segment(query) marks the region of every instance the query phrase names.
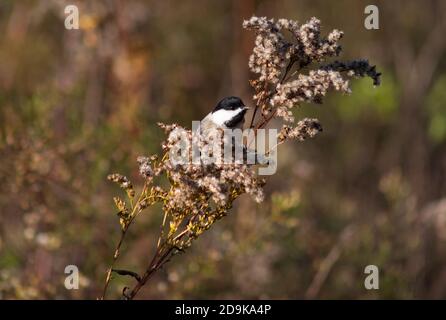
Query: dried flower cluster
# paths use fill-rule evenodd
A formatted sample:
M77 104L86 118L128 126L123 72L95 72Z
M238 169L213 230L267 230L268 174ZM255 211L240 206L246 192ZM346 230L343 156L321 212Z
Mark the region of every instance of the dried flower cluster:
M364 59L345 62L335 61L326 65L320 64L328 58L337 56L341 53L342 49L338 42L343 37L343 32L336 29L330 32L326 38L321 36L321 25L319 20L314 17L304 24L300 25L295 21L284 19L275 20L264 17L253 17L243 23L244 28L255 31L257 35L253 52L249 60L250 71L259 76L250 82L255 91L256 109L250 125L255 128L264 127L272 118L277 117L289 123L294 123L292 109L302 103L323 103L323 98L331 90L350 94L349 80L343 75L361 77L368 76L372 78L374 86L380 84L380 73ZM289 125L284 125L280 134L283 139L290 131ZM257 109L261 110L262 117L256 124L254 122ZM289 37L285 37L284 31L289 32ZM294 132L300 131L298 125Z
M138 280L138 284L142 284L147 280L151 273L158 269L174 255L187 249L195 239L212 226L213 223L226 215L237 197L245 193L251 194L257 203L263 200L263 180L257 177L252 167L242 163L226 164L222 162L202 163L174 163L169 157L172 151L177 148L182 138L190 142L185 148L187 154L192 154L193 146L197 146L203 152L210 152L209 147L215 148L208 139L202 139L196 140L191 131L174 124L170 125L159 124L165 131L168 137L162 145L164 156L160 161L157 156L147 157L137 157L140 175L146 180L143 189L135 203L135 193L131 183L126 177L119 174L110 174L107 179L116 183L125 190L128 198L128 203L118 197L113 198L117 207L123 237L135 217L146 208L156 203L161 203L164 216L156 257L151 263L146 275L141 277L134 272L110 268L107 277L107 285L113 271L119 274L132 276ZM124 293L125 298L132 298L139 290L138 286L128 294ZM169 188L162 188L161 183L162 177L166 177L169 182ZM115 260L119 257L119 246L115 253Z
M249 60L249 68L255 73L259 74L258 82L268 82L272 84L278 84L281 78L282 72L290 61L298 62L300 68L305 67L313 61L322 61L326 57L338 55L341 49L337 42L343 35L343 32L334 29L325 40L320 38L320 21L314 17L308 22L300 26L296 21L284 19L280 19L276 22L272 19L269 20L265 17L254 17L242 23L244 28L257 31L257 35L253 52ZM287 30L292 34L294 42L287 41L281 30Z
M217 161L175 163L171 157L179 146L189 157L197 151L210 155L217 149L223 149L223 140L211 140L206 136L198 140L192 132L174 124L170 125L160 124L168 136L162 145L163 157L138 157L139 171L145 182L143 188L137 199L131 182L124 176L117 174L110 175L109 180L115 182L126 191L128 202L116 196L115 201L122 230L121 238L116 249L112 266L108 269L104 291L104 297L113 272L134 277L138 283L129 291L125 288L122 296L127 299L132 299L153 274L175 255L187 249L196 238L227 214L233 203L241 194L248 193L258 202L263 200L262 186L266 183L256 175L253 166L240 162L229 164ZM255 90L254 100L256 104L250 127L256 130L265 127L272 118L282 118L285 122L278 136L278 145L289 139L302 141L317 134L323 129L317 119L303 119L293 126L294 117L291 109L303 102L322 103L323 97L331 90L349 93L349 83L343 75L360 77L369 76L373 79L375 86L379 84L379 73L364 60L345 62L336 61L325 65L319 64L327 58L340 55L341 49L338 43L344 33L335 29L325 38L321 37L320 20L313 18L302 26L292 20L281 19L276 22L266 18L253 17L243 23L243 27L255 31L257 35L253 52L249 60L249 68L258 77L250 82ZM119 256L121 244L130 225L138 214L155 203L161 203L164 218L162 223L156 253L142 276L132 271L113 269L114 264ZM317 65L305 74L301 72L313 63ZM282 31L289 31L292 40L287 40ZM257 110L261 110L261 116L254 122Z
M292 127L288 125L283 126L278 138L279 144L288 139L295 139L299 141L304 141L305 139L314 137L318 132L322 131L322 127L317 119L313 119L305 118L297 123L296 127Z
M172 210L179 210L179 208L186 208L194 214L199 214L203 209L200 204L196 201L197 196L207 200L212 200L217 207L230 205L232 196L236 193L248 193L258 202L263 201L263 194L261 186L264 181L257 177L253 168L243 163L237 163L229 164L222 161L218 161L194 163L189 162L181 164L174 164L166 158L162 167L162 172L166 172L174 188L174 192L179 195L172 200L165 209ZM186 139L191 142L186 149L186 153L190 154L194 151L192 145L202 153L212 153L215 148L215 143L223 143L224 139L215 139L211 141L205 136L193 136L191 131L183 128L177 125L167 125L160 124L168 135L168 139L163 145L163 152L168 155L174 147L176 148L181 135L186 135ZM223 150L223 146L219 146L217 150ZM203 206L208 207L207 203Z

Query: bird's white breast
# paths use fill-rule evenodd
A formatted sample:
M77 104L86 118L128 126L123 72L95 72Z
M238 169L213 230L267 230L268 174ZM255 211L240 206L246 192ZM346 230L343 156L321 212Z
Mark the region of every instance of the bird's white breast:
M220 109L210 115L211 120L216 124L220 126L224 126L225 122L229 121L239 113L243 111L242 109L232 110L228 110Z

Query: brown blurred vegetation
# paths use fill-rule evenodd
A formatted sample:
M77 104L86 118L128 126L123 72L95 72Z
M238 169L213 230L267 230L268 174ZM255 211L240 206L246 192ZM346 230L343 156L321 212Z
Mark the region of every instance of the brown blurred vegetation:
M346 32L342 41L345 58L366 57L383 72L382 86L372 90L368 78L354 83L352 96L331 96L323 106L302 106L295 118L311 115L320 119L325 131L315 139L299 144L288 144L279 150L278 173L268 179L266 202L257 206L248 197L241 199L228 217L220 222L185 254L177 257L140 293L142 298L446 298L446 77L445 52L446 10L444 1L375 1L380 10L380 30L368 31L363 26L365 1L319 1L311 0L269 1L105 1L4 1L0 1L0 254L0 298L97 298L120 230L112 199L118 189L104 179L109 172L123 172L137 182L136 155L157 153L162 135L155 122L177 122L185 126L204 116L221 96L238 95L251 102L247 63L254 36L241 29L242 20L254 14L297 19L302 22L314 15L321 19L326 32L336 27ZM119 267L141 271L155 248L161 212L154 209L141 216L131 231ZM63 285L65 265L76 264L82 273L80 290L67 291ZM380 267L380 290L364 290L364 268L371 263ZM81 30L64 30L64 5L78 4ZM121 289L134 280L120 276L112 281L111 294L118 298Z

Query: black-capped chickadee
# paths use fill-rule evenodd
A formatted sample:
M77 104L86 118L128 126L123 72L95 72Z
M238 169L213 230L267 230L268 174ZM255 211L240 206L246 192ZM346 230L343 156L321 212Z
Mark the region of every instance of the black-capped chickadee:
M211 113L208 114L200 123L200 136L206 141L210 142L211 149L216 147L217 137L222 137L221 143L222 142L226 151L231 150L235 152L236 149L242 152L243 157L246 153L246 148L243 143L242 139L237 139L231 134L235 133L235 129L243 130L243 125L245 121L245 114L248 109L240 98L233 96L226 97L219 101ZM233 155L226 155L232 159ZM202 150L206 154L209 152ZM231 146L233 148L226 148ZM224 132L223 136L220 135Z
M228 129L242 129L245 121L245 116L246 112L249 108L244 105L243 101L239 98L234 96L229 96L231 97L226 97L219 101L212 112L207 115L201 122L200 126L201 126L202 133L215 128Z
M248 109L240 98L234 96L230 96L219 101L211 113L208 114L200 123L200 131L202 136L208 136L213 134L216 130L221 129L227 130L242 129L245 121L245 115ZM242 161L246 162L248 158L252 159L251 164L265 164L269 162L265 157L252 150L249 150L243 143L242 139L238 140L231 136L230 140L225 136L222 141L226 145L231 142L233 151L239 147L242 152Z

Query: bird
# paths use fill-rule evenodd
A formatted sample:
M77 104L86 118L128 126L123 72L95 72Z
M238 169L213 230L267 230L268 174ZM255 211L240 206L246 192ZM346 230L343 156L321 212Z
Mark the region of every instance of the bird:
M224 98L218 102L213 110L202 120L200 125L203 132L217 128L226 129L242 129L245 121L245 115L248 109L240 98L235 96L230 96Z
M248 109L240 98L235 96L229 96L222 99L215 105L214 109L201 120L199 130L201 139L210 142L209 147L211 149L215 148L216 138L221 137L222 148L231 145L233 153L238 146L243 150L243 154L245 154L246 147L244 146L242 141L236 141L235 137L231 136L230 138L226 134L220 135L225 131L230 131L237 129L242 129L245 121L245 115ZM204 154L208 154L209 149L205 146Z
M245 116L248 108L239 97L233 96L229 96L220 100L209 114L200 121L200 135L206 139L216 131L222 130L229 130L242 129L245 122ZM229 141L225 135L223 141L224 146L231 142L233 151L234 153L236 148L241 147L242 151L243 162L247 161L248 157L254 159L254 164L258 164L260 163L264 164L269 162L263 156L252 150L249 150L246 145L244 145L242 139L240 142L233 135Z

